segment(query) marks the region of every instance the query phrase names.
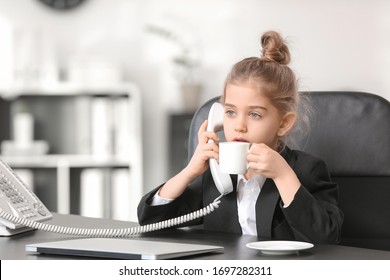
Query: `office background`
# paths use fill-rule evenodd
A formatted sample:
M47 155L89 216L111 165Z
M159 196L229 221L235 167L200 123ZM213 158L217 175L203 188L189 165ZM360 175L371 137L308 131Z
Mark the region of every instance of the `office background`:
M178 82L184 76L177 72L177 56L183 54L183 49L187 50L184 57L195 63L191 73L191 81L201 86L198 104L221 93L225 76L233 63L245 57L259 55L259 38L263 32L271 29L279 31L287 38L292 55L292 67L299 77L301 90L350 90L371 92L390 100L390 17L390 2L385 0L332 1L288 0L269 1L265 0L166 0L162 1L154 0L88 0L77 8L66 13L49 9L36 0L0 0L0 88L6 88L9 82L8 66L15 64L10 58L17 50L7 43L16 32L26 38L29 50L30 65L36 64L46 76L40 78L66 80L80 64L89 69L98 68L104 72L107 80L88 77L88 82L96 85L126 81L133 83L139 87L142 102L143 182L145 192L166 180L170 175L169 167L170 123L169 115L191 113L194 108L186 108Z

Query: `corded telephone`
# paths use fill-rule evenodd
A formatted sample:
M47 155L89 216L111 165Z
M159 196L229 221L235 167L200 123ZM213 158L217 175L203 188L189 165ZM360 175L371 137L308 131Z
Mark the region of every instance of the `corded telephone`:
M210 167L214 181L221 195L208 205L200 210L172 219L152 224L137 227L116 229L94 229L74 228L48 224L40 222L49 220L53 217L49 211L38 198L23 182L9 166L4 162L0 160L0 236L10 236L22 232L35 229L64 234L88 237L124 237L141 233L159 230L184 223L204 216L210 213L219 206L220 200L222 196L232 192L233 188L232 182L229 175L220 172L218 164L216 160L210 159ZM219 103L214 103L209 111L207 131L217 131L222 128L224 111L223 106Z
M52 216L48 209L44 206L35 194L23 182L13 171L9 166L0 160L0 210L4 211L19 217L24 217L30 220L39 222L47 220L52 218ZM22 225L13 223L5 219L0 219L0 236L6 236L11 235L29 230L32 228L23 227Z

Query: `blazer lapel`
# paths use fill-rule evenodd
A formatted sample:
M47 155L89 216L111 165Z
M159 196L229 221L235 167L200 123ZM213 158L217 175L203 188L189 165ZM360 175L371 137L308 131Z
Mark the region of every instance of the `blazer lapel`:
M258 236L262 239L271 239L272 233L271 235L272 229L272 224L274 213L280 197L277 189L272 179L267 179L264 184L258 199L256 203L256 210L257 230Z

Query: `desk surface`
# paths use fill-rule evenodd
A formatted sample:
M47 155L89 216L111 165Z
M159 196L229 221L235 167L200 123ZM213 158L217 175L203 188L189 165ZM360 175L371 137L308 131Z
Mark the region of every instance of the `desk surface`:
M263 255L258 251L246 247L247 243L258 241L257 237L213 232L206 232L200 229L181 229L179 230L170 229L161 231L144 234L141 236L136 236L131 238L141 238L144 240L152 240L172 242L178 242L224 246L225 253L199 255L190 257L187 259L217 260L252 259L285 259L308 260L357 260L361 259L366 260L390 260L390 251L383 251L352 247L335 245L316 245L312 248L301 252L300 254L283 256L275 256ZM24 251L26 244L69 239L79 237L74 237L40 231L30 231L11 237L0 237L0 259L4 260L11 259L9 260L25 259L29 260L40 259L82 259L81 257L38 254ZM53 213L53 219L49 223L75 227L99 228L130 227L135 226L135 223L117 221L105 219L96 219L73 215L62 215Z

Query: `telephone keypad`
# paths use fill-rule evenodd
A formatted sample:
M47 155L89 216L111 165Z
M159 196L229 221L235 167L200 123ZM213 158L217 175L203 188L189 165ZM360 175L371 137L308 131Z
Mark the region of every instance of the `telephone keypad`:
M13 184L11 182L4 174L0 173L0 189L10 200L13 204L19 204L17 203L27 202L27 201L24 197L21 192L17 190Z
M10 199L11 203L15 204L19 204L27 201L24 197L21 192L17 190L11 182L2 174L1 173L0 182L0 190ZM15 209L26 218L31 218L37 216L37 215L33 209L28 205L22 205ZM36 209L35 205L34 206Z

